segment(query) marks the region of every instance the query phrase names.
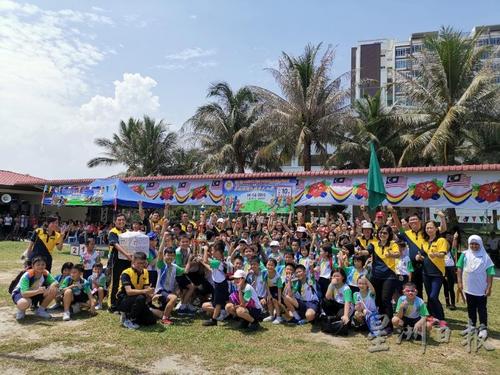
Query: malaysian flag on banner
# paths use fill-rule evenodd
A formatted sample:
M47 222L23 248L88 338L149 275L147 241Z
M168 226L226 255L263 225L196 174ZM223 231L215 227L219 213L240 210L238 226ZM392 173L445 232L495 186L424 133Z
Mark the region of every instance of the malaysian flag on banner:
M178 185L178 190L188 190L190 186L189 182L180 182Z
M406 188L408 180L408 178L404 176L389 176L385 178L387 179L385 184L387 188Z
M448 175L447 180L445 187L452 187L456 186L461 187L470 187L471 183L471 177L463 174L455 174L453 175Z
M334 185L343 186L352 186L352 180L351 178L341 177L337 177L333 179L333 183Z

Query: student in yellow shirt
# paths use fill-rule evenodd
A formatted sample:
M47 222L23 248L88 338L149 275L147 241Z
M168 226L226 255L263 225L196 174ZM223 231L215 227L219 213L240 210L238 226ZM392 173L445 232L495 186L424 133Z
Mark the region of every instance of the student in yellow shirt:
M59 228L59 224L58 217L54 216L49 216L46 221L47 225L42 228L37 228L33 233L27 252L28 259L31 260L37 257L43 257L46 261L46 270L50 273L52 265L52 253L55 247L60 251L63 247L64 236L65 234L63 230L61 233L58 232Z
M426 222L424 227L425 231L423 237L421 248L415 259L423 264L423 279L426 292L428 296L428 301L429 313L433 317L432 324L437 323L442 327L446 326L444 311L439 298L445 272L445 257L448 251L449 245L445 238L441 237L439 231L437 223L431 220Z

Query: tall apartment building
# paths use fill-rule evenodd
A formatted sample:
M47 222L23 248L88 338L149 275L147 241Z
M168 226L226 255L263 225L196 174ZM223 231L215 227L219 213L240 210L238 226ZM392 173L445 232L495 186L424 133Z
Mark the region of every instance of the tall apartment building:
M403 76L408 78L415 74L412 64L412 57L418 54L426 37L438 32L413 33L408 40L403 42L392 39L382 39L361 41L351 49L351 67L352 75L351 80L351 100L362 98L365 94L372 95L380 89L382 102L388 106L398 103L400 105L409 105L408 101L397 84L398 79ZM500 46L500 25L491 25L474 27L469 35L473 36L482 29L482 33L477 42L478 46L489 45ZM496 80L500 83L500 53L494 59L494 67L497 72Z

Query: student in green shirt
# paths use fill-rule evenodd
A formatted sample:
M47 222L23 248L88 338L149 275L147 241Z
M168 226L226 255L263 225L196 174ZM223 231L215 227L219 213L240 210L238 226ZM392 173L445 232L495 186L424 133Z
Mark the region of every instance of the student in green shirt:
M40 256L35 256L32 260L32 268L25 272L21 277L17 285L12 292L12 298L17 307L16 320L22 320L25 316L26 311L33 305L35 307L39 302L39 306L36 310L36 315L49 320L52 316L45 310L48 306L56 297L58 289L58 283L50 273L46 269L46 260Z
M432 322L429 322L426 326L426 319L429 315L427 307L425 303L421 298L417 296L418 292L414 283L409 282L404 284L403 289L404 296L399 297L396 308L396 314L392 319L392 323L395 328L402 328L408 326L412 327L421 334L425 326L429 332L432 328Z

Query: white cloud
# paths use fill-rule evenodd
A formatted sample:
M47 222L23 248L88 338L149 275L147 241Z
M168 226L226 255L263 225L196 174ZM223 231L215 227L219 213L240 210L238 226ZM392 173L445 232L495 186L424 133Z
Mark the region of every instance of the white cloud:
M94 127L94 130L99 131L99 127L112 123L113 121L117 124L120 119L125 119L129 117L142 117L143 114L151 114L157 112L160 106L158 96L153 96L152 89L158 84L155 80L149 77L138 74L124 73L122 81L114 81L115 88L113 97L106 97L99 95L94 96L89 102L81 106L80 112L83 122Z
M123 169L119 167L88 169L85 163L91 158L98 155L100 151L93 143L95 137L110 137L116 131L119 121L130 116L141 116L145 113L156 115L159 107L159 99L151 93L156 83L151 77L144 77L139 74L124 74L122 80L116 81L114 94L109 97L96 95L89 83L92 69L104 59L105 53L95 45L83 29L93 22L109 26L113 21L90 14L65 10L47 11L28 4L20 4L10 1L0 0L0 104L0 147L3 155L10 155L3 158L2 168L48 178L90 177L111 175Z
M190 16L189 14L189 18L193 20L195 20L199 17L195 14L191 14Z
M177 53L167 55L164 57L168 60L182 60L184 61L203 57L212 56L216 54L216 50L212 49L205 50L201 48L197 47L195 48L187 48Z

